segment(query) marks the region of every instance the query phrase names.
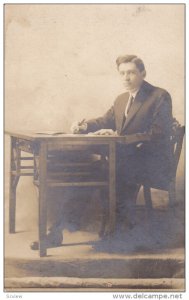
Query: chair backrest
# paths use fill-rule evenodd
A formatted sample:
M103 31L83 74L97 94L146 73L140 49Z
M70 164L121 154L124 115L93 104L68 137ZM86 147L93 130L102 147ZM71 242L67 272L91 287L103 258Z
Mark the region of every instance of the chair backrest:
M178 163L179 161L182 148L183 140L185 132L185 126L181 126L178 121L174 118L173 121L172 126L172 130L170 139L172 150L173 158L172 175L174 178L176 175L176 174Z

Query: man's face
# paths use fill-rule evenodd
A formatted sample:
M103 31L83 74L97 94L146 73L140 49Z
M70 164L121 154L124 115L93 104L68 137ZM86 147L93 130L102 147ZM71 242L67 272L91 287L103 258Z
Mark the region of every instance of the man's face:
M140 88L141 85L144 78L145 77L144 72L140 72L140 70L136 67L135 63L129 62L127 63L121 63L119 66L118 70L122 80L123 84L127 91L134 91Z

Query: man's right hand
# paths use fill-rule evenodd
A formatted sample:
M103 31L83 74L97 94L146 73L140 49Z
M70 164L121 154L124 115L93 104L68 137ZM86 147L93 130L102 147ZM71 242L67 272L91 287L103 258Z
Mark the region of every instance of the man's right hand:
M72 124L70 129L72 133L77 134L81 133L85 133L87 129L87 123L85 122L76 122L78 121L75 122Z

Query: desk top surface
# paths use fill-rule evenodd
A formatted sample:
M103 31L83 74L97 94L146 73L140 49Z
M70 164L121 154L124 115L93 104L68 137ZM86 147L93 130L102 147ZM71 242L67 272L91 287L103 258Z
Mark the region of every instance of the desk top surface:
M125 136L111 135L97 135L90 133L92 134L76 134L48 131L41 131L37 132L31 131L6 131L5 133L13 137L24 139L32 141L49 141L53 142L68 141L91 141L106 142L114 141L123 143L132 143L137 142L143 140L149 140L149 136L144 134L145 133L138 133L130 135Z
M90 133L92 134L75 134L62 132L48 131L41 131L37 132L31 131L27 130L29 131L5 131L5 134L7 134L14 137L30 139L71 139L84 139L91 138L95 139L104 138L108 139L113 138L120 138L120 136L116 135L97 135Z

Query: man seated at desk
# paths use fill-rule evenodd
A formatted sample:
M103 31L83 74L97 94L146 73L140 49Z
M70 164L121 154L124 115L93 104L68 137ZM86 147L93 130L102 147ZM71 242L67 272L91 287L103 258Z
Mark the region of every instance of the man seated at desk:
M74 134L94 132L101 135L108 134L129 135L139 133L149 135L151 141L125 146L119 146L117 150L116 164L117 176L116 180L117 198L117 226L119 229L124 228L124 223L127 216L127 227L131 227L135 224L134 215L134 204L138 191L138 184L141 180L156 181L166 180L170 167L170 145L169 141L172 116L172 102L169 93L165 90L154 86L144 80L146 73L145 67L143 61L135 55L125 55L117 58L116 62L118 71L126 91L126 92L118 96L110 109L101 117L89 120L81 123L77 122L72 125L71 129Z
M143 61L135 55L125 55L117 58L116 62L118 71L123 82L126 91L117 97L111 108L101 117L85 121L81 123L75 122L71 128L72 133L84 133L95 132L95 134L111 134L126 135L139 133L149 135L150 141L137 144L119 146L117 150L116 164L117 176L116 180L117 200L117 227L121 230L125 225L126 219L128 227L132 227L135 223L133 210L140 180L145 177L149 180L166 180L170 165L170 155L169 142L170 130L172 119L172 102L169 93L165 90L154 86L144 80L146 73L145 67ZM60 230L63 230L59 227L51 230L48 236L49 244L53 243L57 235L57 244L62 242Z

